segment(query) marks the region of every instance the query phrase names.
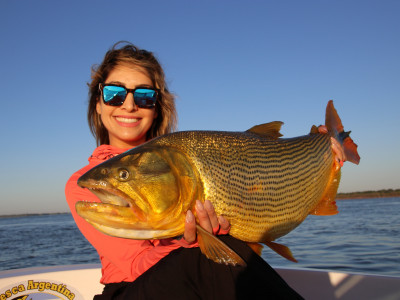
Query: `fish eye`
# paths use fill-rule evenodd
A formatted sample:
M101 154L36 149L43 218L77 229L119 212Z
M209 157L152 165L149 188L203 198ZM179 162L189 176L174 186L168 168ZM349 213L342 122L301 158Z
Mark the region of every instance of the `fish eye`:
M118 173L119 175L120 180L125 181L129 179L130 175L129 171L125 169L120 169Z

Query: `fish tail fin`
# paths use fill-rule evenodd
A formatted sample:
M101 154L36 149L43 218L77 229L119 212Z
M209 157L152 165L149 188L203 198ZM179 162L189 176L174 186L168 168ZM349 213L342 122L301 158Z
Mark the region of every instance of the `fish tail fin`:
M294 257L289 247L285 246L285 245L270 241L266 241L265 244L277 253L287 259L293 262L298 262Z
M222 263L228 265L234 265L246 266L246 262L234 251L224 243L215 236L211 234L202 228L197 224L197 234L199 246L203 254L208 258L218 263Z
M358 165L360 160L360 158L357 151L357 146L349 136L347 136L344 140L343 142L344 152L347 160L353 163Z
M344 154L345 155L345 159L355 164L359 164L360 157L357 151L357 146L349 136L350 132L345 132L340 118L333 104L333 100L330 100L327 105L326 111L325 124L328 129L329 133L342 145Z

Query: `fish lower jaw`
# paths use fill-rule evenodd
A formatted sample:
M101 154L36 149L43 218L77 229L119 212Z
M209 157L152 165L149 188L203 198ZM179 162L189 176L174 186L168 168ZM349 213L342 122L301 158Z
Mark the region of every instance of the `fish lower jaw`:
M89 221L95 228L104 233L111 236L130 239L146 240L147 239L161 239L177 236L180 234L173 233L169 230L145 229L133 229L117 228L104 225L94 222Z

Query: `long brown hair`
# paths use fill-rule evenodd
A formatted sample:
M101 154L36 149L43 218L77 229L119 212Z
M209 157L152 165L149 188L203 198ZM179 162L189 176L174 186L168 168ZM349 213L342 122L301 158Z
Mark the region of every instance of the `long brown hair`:
M106 54L101 64L92 67L92 80L89 84L89 102L87 116L90 129L96 140L97 145L105 144L109 144L109 137L108 132L101 120L100 116L96 110L97 101L100 101L100 95L99 84L104 83L110 72L118 65L132 65L140 67L144 69L156 88L160 89L160 95L155 107L157 116L147 134L147 140L171 132L176 129L177 118L177 114L175 106L175 98L173 94L168 91L164 72L160 64L153 53L139 48L128 42L121 41L116 43ZM122 44L125 44L121 47L118 47Z

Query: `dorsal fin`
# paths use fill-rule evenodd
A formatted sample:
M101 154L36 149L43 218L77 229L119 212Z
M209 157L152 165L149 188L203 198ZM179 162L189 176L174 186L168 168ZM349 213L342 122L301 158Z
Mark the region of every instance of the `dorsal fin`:
M284 123L280 121L274 121L272 122L271 122L254 126L245 132L250 132L261 136L273 139L277 139L283 135L280 132L281 127Z
M317 126L315 125L313 125L310 131L310 134L319 134L319 131Z

